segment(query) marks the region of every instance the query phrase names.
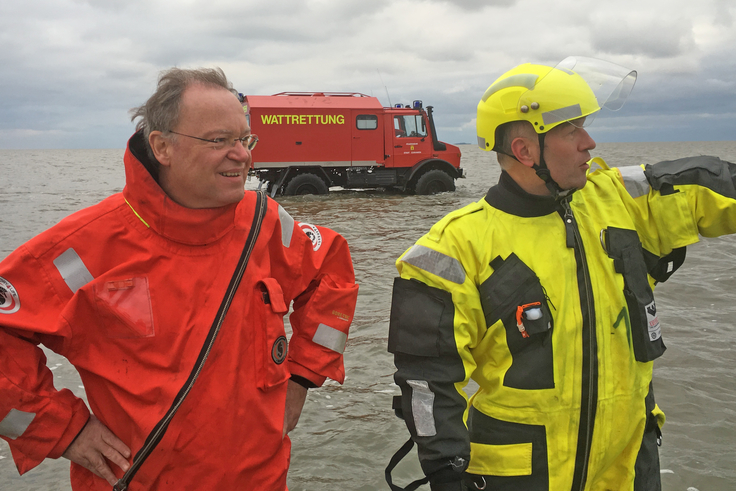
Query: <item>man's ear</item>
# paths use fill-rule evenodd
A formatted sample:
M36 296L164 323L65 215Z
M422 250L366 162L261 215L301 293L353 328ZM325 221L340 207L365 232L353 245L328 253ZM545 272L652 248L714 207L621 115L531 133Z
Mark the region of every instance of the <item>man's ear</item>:
M168 138L164 137L161 131L152 131L149 136L149 144L157 161L163 166L171 166L171 159L172 141Z
M513 154L520 163L530 168L537 163L538 155L539 151L538 146L538 142L530 138L524 137L518 137L513 139L510 146Z

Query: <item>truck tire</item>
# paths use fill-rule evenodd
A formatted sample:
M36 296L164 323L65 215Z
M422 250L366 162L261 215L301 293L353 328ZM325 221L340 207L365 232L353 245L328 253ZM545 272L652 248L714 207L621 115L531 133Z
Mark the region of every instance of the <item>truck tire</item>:
M454 179L444 171L438 169L434 169L428 171L420 176L416 183L414 190L416 195L428 195L440 193L440 192L455 191L455 186Z
M284 191L284 195L327 194L329 191L327 184L317 175L309 173L303 173L297 175L290 180L285 187Z

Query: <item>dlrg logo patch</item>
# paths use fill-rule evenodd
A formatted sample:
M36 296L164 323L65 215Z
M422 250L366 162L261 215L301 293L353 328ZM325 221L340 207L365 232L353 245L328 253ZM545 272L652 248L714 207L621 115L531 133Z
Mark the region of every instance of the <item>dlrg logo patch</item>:
M20 307L19 297L16 290L10 282L1 277L0 278L0 314L11 314L17 312Z

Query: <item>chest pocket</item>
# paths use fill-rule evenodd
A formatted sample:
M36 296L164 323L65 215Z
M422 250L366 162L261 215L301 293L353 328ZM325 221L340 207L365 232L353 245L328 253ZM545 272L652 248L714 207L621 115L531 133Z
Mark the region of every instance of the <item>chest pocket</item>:
M647 271L643 251L637 232L633 230L608 227L603 233L603 237L608 256L614 260L615 271L624 277L624 293L629 314L632 346L636 360L640 362L649 362L661 356L666 348L663 342L654 296L648 281Z
M108 338L128 339L154 336L155 332L148 281L146 277L133 277L116 280L101 282L94 285L96 308L106 335Z
M539 279L533 271L513 253L504 260L498 257L491 262L494 272L479 288L480 298L487 326L491 327L501 319L506 332L506 338L513 362L504 377L504 386L521 389L541 389L554 388L554 377L552 335L553 321L545 294Z
M256 350L255 358L258 387L263 390L268 390L285 382L290 376L286 362L288 353L288 342L285 334L283 317L288 311L281 286L275 278L265 278L257 283L253 297L253 311L256 322L255 328Z

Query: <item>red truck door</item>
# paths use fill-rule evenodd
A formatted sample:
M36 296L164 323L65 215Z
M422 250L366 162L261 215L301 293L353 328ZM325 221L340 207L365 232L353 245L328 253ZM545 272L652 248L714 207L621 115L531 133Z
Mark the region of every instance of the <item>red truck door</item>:
M383 135L381 130L382 124L379 124L379 116L374 112L360 110L352 110L352 141L351 156L352 166L373 166L384 163L384 152Z
M432 148L431 138L428 133L428 129L422 114L417 112L412 112L407 114L394 114L393 119L394 128L393 149L394 158L393 159L393 167L411 167L419 161L431 156Z

